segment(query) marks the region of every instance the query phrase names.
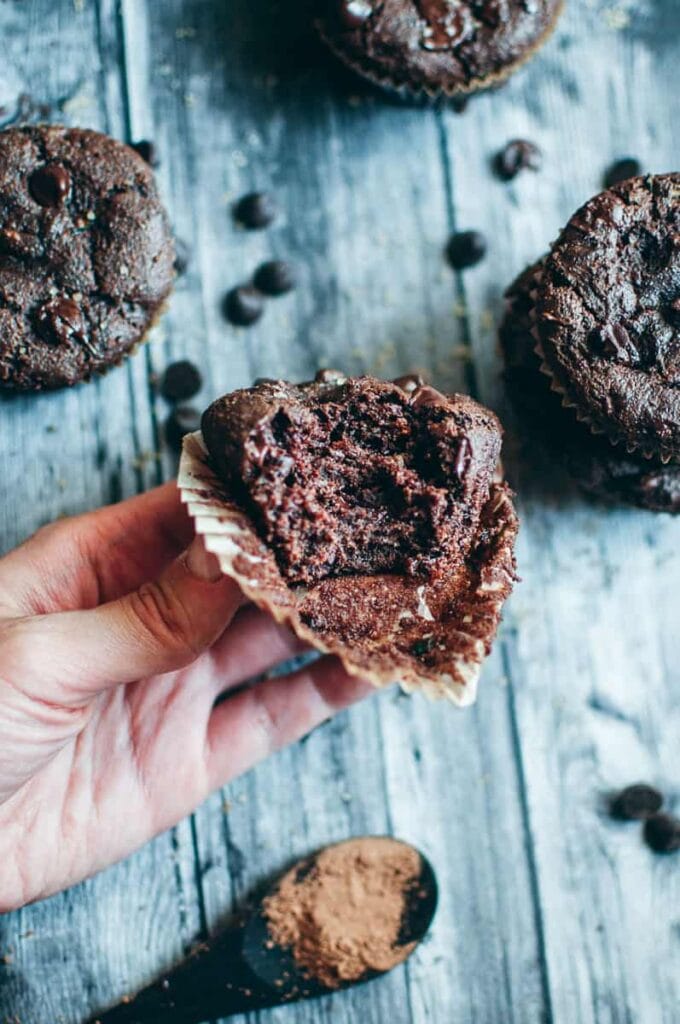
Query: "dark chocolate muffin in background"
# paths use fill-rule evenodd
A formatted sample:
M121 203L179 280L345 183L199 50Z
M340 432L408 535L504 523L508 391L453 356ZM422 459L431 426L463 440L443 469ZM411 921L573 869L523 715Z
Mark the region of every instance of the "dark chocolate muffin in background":
M144 337L160 313L174 281L174 248L168 220L159 198L150 166L132 148L94 131L44 125L8 129L0 133L0 387L15 390L44 390L73 385L118 364Z
M410 92L452 96L469 94L501 83L532 55L550 34L563 7L563 0L325 0L323 17L318 22L322 37L341 60L357 72L377 84Z
M680 461L680 173L629 178L594 197L572 217L546 258L536 290L532 315L537 346L546 373L578 418L625 450L667 461Z
M545 259L527 268L506 291L506 310L499 334L505 368L504 374L509 396L517 413L523 433L531 443L539 443L547 454L563 465L581 488L597 499L613 504L626 504L657 512L680 513L680 464L672 462L664 464L659 458L650 459L638 453L627 453L623 447L613 445L605 436L593 434L589 427L578 420L572 410L563 406L561 396L552 389L550 380L541 370L541 361L535 350L534 325L534 304Z

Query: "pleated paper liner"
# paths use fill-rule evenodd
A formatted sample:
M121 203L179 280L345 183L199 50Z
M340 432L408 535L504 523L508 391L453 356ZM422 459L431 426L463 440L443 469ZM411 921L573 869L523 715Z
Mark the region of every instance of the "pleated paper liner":
M481 517L478 546L470 553L465 568L437 584L401 575L362 576L327 579L308 587L289 585L280 573L274 556L259 537L251 521L212 470L200 431L186 436L177 479L181 497L207 550L215 554L224 573L234 579L248 598L320 652L336 655L350 674L364 678L378 688L399 681L406 691L422 690L432 698L446 697L460 707L474 702L481 666L491 647L500 620L502 606L515 581L514 544L519 524L506 483L494 483Z

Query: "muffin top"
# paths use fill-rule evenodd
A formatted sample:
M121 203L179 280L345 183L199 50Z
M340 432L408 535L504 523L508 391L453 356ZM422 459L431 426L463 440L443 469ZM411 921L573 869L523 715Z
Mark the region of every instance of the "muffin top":
M321 33L340 56L373 79L395 87L403 86L435 92L464 93L502 79L539 44L552 27L562 6L562 0L329 0L327 13L321 21Z
M535 312L540 351L557 387L591 428L626 446L663 459L680 458L680 173L632 178L594 197L572 217L547 258L537 293Z
M152 172L143 159L129 147L93 131L45 125L15 128L0 132L0 386L20 390L51 389L74 384L117 363L141 339L159 311L172 286L174 251L169 223L157 193Z

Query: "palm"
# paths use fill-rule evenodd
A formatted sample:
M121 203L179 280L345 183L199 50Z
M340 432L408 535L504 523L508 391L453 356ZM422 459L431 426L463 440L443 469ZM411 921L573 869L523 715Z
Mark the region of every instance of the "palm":
M364 691L363 685L347 678L336 663L326 660L284 678L242 689L215 707L216 698L300 650L294 638L252 607L241 609L222 633L242 601L229 580L212 584L219 592L201 622L203 654L194 659L189 644L181 651L185 627L164 614L153 628L163 641L154 655L162 668L187 662L183 667L128 681L125 664L121 665L121 684L102 686L98 650L106 659L107 634L93 644L88 632L93 612L80 612L120 598L164 569L185 545L191 532L173 494L165 488L130 503L122 532L108 510L91 518L98 521L81 535L60 525L0 562L0 861L0 911L55 891L117 860L181 818L215 788L279 746L295 738ZM45 585L45 579L69 562L73 567L53 595ZM69 544L82 552L84 534L96 538L96 555L69 558ZM146 589L137 613L143 618L159 602ZM74 628L79 640L65 655L61 648ZM84 649L83 665L74 664Z

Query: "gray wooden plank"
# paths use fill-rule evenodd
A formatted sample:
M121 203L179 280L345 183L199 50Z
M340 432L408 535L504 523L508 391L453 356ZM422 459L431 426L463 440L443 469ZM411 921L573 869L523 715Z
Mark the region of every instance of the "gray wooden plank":
M525 452L523 461L511 467L520 488L523 525L519 569L525 580L512 602L505 642L511 696L526 783L529 831L535 862L553 1021L610 1024L675 1021L680 1003L680 946L677 933L679 872L644 849L638 829L613 825L602 810L605 790L650 777L677 798L677 771L680 736L676 697L678 641L676 600L678 524L666 518L624 511L605 511L586 504L563 481L553 491L532 472L531 455ZM486 231L492 248L487 262L465 275L464 284L482 396L503 407L493 334L500 311L500 291L525 264L540 255L573 210L599 188L604 168L617 157L636 154L652 172L678 168L680 152L672 125L678 114L677 70L680 14L674 3L629 6L595 3L570 5L556 37L539 58L501 92L473 104L462 118L444 115L458 224ZM507 139L520 136L537 141L545 151L545 170L504 185L492 179L488 159ZM648 34L651 18L656 18L656 34Z
M195 895L182 902L183 892L193 883L193 858L181 857L181 850L191 848L188 823L146 848L135 860L119 866L100 879L0 920L0 948L8 960L0 969L1 1011L31 1022L82 1021L90 1009L129 989L139 968L152 975L159 962L179 956L199 928ZM152 485L158 476L154 464L143 455L154 447L154 426L150 408L147 363L143 354L126 366L91 384L63 394L2 400L3 441L0 449L3 501L0 510L0 543L4 551L48 519L94 507ZM3 61L0 70L0 101L12 115L20 93L30 94L36 104L50 102L52 119L106 130L120 137L127 136L115 4L73 6L66 4L0 4L0 35L3 41ZM115 937L124 932L137 939L121 945Z

